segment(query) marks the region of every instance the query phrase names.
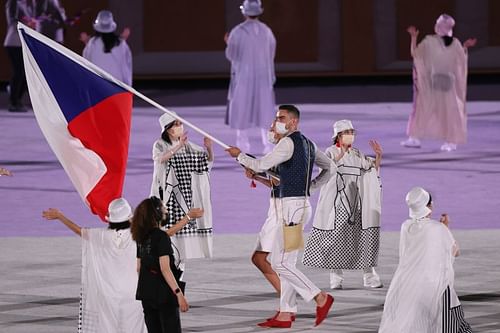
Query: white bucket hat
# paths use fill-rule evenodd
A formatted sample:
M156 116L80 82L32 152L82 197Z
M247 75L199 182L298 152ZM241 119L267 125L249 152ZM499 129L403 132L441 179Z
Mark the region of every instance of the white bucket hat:
M111 223L119 223L128 221L133 215L131 207L127 201L123 198L119 198L112 201L111 202L108 207L108 215L106 216L106 220Z
M415 187L410 190L406 196L406 202L409 208L409 214L410 218L415 219L420 219L425 217L431 213L431 209L427 207L428 203L429 203L430 195L427 191L420 187Z
M354 128L351 121L349 120L339 120L333 124L333 134L332 139L334 139L340 133L346 130L353 129L355 129Z
M175 116L174 118L170 113L165 113L159 118L159 122L162 130L163 131L165 127L166 126L176 120ZM171 111L171 113L177 115L176 113Z
M98 13L97 17L94 22L93 26L95 30L96 31L102 33L110 33L115 31L117 26L113 18L113 14L109 11L107 10L103 10Z
M435 28L434 28L437 35L441 36L442 37L447 36L452 37L453 33L453 28L455 24L455 20L450 16L446 14L441 14L436 21Z
M241 6L240 7L242 14L246 16L258 16L262 14L263 10L262 5L260 0L245 0Z

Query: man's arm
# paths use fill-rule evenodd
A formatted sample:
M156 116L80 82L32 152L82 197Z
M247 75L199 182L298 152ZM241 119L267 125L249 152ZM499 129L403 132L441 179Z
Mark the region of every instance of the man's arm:
M258 173L263 172L288 160L292 157L294 148L293 142L290 138L286 137L281 139L271 152L259 159L255 159L248 156L242 153L238 154L237 160L244 166Z
M315 177L311 182L311 190L313 191L325 184L329 181L332 175L333 175L337 168L335 164L326 154L319 150L315 148L315 158L314 162L321 170L318 176Z

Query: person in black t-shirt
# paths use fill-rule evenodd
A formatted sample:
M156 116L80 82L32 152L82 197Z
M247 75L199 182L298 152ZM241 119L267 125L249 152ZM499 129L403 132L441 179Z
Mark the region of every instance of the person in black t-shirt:
M180 270L176 267L170 238L167 233L158 228L165 213L165 209L160 199L152 197L142 201L135 209L131 228L132 236L137 244L137 268L139 275L136 298L142 302L146 325L149 333L157 332L162 333L168 332L172 333L181 332L181 327L179 311L185 312L189 310L189 305L179 285ZM192 209L186 216L187 220L201 216L202 210ZM199 216L190 216L194 213Z

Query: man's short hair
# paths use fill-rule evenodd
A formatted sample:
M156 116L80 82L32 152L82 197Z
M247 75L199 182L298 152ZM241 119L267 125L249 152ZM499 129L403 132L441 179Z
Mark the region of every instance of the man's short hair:
M295 118L300 119L300 112L298 108L294 105L288 104L284 104L279 106L278 110L283 110L287 111L288 114L291 115L292 118Z

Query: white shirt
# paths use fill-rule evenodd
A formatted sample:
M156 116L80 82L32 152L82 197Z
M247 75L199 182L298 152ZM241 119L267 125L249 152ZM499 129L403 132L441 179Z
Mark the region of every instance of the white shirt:
M288 137L283 137L278 143L271 152L259 159L255 159L244 154L240 153L237 159L242 165L259 173L267 170L289 160L292 156L294 151L294 145L292 139ZM328 182L332 174L332 171L336 170L336 166L333 161L326 156L323 152L318 149L314 143L315 151L314 162L321 170L320 174L311 181L311 190L314 190L320 187L324 184Z

